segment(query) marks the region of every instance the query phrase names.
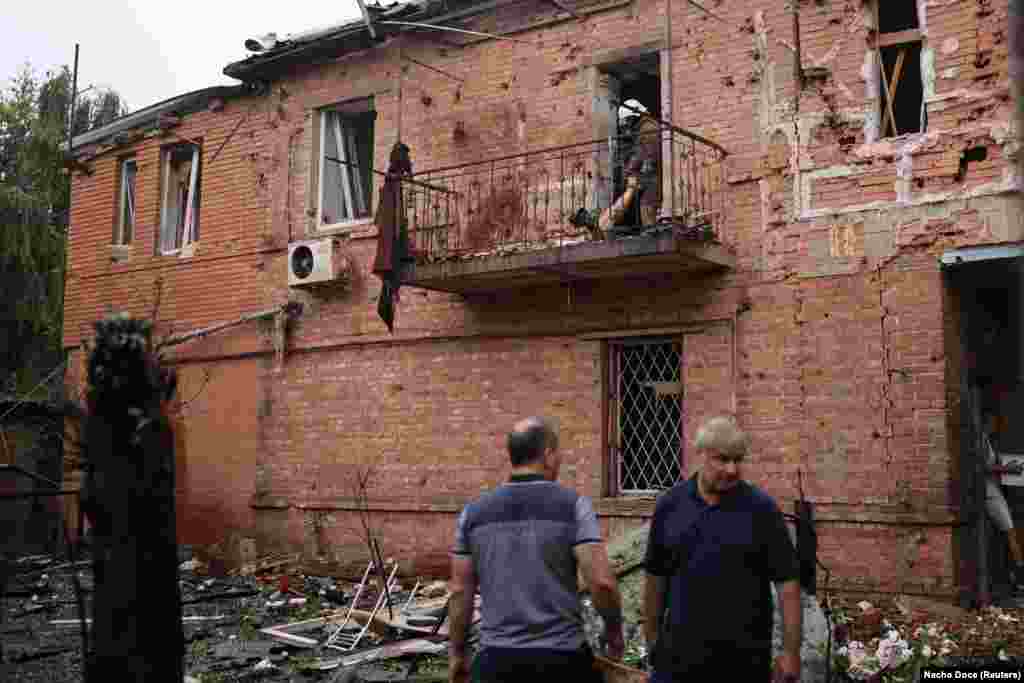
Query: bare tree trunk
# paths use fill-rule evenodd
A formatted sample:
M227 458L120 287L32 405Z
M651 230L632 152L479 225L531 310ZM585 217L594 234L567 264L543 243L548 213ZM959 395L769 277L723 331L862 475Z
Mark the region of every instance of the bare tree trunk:
M94 602L91 652L86 667L87 683L106 683L113 680L132 682L182 683L184 646L176 544L174 435L163 408L173 392L173 375L163 372L151 348L148 323L119 318L98 323L97 343L89 362L90 392L85 438L88 466L82 505L93 525Z

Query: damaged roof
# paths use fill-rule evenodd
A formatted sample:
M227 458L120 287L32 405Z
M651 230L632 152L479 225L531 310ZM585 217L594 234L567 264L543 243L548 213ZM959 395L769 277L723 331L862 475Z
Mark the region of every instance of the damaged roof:
M269 49L251 55L245 59L228 64L223 71L225 75L244 81L272 78L295 66L314 64L321 60L329 60L343 54L370 48L385 41L389 37L403 30L392 26L375 26L376 39L372 38L366 22L361 17L338 25L297 34L277 41ZM366 9L371 22L400 20L415 22L434 20L438 22L484 11L495 6L494 2L438 0L412 0L388 5L367 5Z
M240 84L233 86L216 86L202 89L176 96L121 117L103 126L75 136L72 141L72 157L84 154L90 147L118 142L121 135L157 126L162 116L173 115L180 116L206 108L216 99L228 99L242 94L248 89Z

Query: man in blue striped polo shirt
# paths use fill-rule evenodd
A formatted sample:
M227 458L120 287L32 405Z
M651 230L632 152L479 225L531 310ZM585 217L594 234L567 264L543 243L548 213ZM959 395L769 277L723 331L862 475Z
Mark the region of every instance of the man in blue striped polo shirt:
M584 636L581 602L577 582L578 570L583 576L595 606L605 623L609 657L620 659L623 651L621 600L591 500L555 483L561 463L557 435L550 423L540 418L529 418L516 424L507 441L512 468L510 481L465 507L458 520L453 551L450 610L450 682L461 683L469 678L466 636L477 587L481 596L480 652L475 662L475 678L484 683L594 680L592 655Z

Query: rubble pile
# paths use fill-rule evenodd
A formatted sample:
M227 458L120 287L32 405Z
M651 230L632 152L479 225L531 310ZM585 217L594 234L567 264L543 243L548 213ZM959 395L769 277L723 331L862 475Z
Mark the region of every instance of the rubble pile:
M368 617L379 599L382 582L372 575L353 606L359 582L300 573L297 558L271 558L245 566L229 574L211 575L208 564L188 556L179 567L184 636L186 681L201 683L236 681L335 681L344 671L348 681L440 681L446 679L446 582L418 582L405 588L396 581L389 586L390 606L383 599L375 619L367 626ZM10 561L0 606L1 680L15 682L76 683L83 680L81 618L74 582L78 580L86 617L91 612L92 568L87 558L73 564L53 557L35 556ZM349 615L345 635L360 636L352 649L324 646Z

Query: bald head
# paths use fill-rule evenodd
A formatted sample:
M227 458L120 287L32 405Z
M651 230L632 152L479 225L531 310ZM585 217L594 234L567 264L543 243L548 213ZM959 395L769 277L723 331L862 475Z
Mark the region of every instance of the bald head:
M539 417L530 417L517 422L508 437L508 447L511 463L515 467L542 461L547 449L555 449L558 445L557 435L553 426L549 421Z

